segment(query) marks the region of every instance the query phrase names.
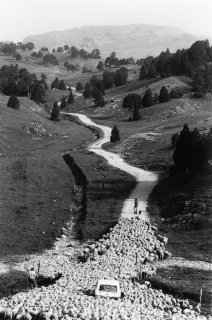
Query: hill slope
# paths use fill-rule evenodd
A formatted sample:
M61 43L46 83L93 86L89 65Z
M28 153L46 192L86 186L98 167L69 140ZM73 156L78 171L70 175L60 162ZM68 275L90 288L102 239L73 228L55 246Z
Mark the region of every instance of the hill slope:
M33 41L38 48L44 46L50 49L67 44L90 50L94 48L99 48L104 59L110 52L115 51L119 57L128 57L133 56L136 58L146 57L148 55L157 55L168 47L171 51L175 51L175 50L189 47L193 42L200 38L196 36L188 34L180 29L173 27L162 26L142 24L135 25L115 26L87 26L61 31L53 31L43 34L27 36L24 40L24 42Z

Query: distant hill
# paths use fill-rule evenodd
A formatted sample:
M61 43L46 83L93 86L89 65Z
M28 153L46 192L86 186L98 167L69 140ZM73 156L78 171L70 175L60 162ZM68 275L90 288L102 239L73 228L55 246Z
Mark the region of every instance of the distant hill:
M44 45L50 49L67 44L69 46L74 45L81 49L82 48L88 51L94 48L99 48L103 58L109 55L112 51L116 52L118 57L128 57L132 56L136 58L146 57L148 55L157 55L163 50L169 48L172 52L178 49L187 48L194 42L197 40L204 40L204 37L197 36L189 34L180 29L173 27L162 26L142 24L135 24L137 25L114 26L87 26L61 31L52 31L47 33L36 35L31 35L26 37L22 42L27 42L32 41L38 49Z

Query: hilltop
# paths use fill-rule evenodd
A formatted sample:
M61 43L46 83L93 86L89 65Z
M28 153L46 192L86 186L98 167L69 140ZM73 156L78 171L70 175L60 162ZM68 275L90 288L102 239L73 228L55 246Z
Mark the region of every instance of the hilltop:
M170 49L170 51L174 51L178 49L187 48L195 41L201 37L189 34L178 28L173 27L143 24L137 24L133 25L113 26L87 26L61 31L53 31L37 35L29 35L22 41L26 42L32 41L38 49L44 46L50 49L66 44L69 45L74 45L80 48L87 50L98 48L101 52L103 58L109 55L112 50L116 52L118 57L128 57L132 56L135 58L142 58L151 55L157 55L163 50Z

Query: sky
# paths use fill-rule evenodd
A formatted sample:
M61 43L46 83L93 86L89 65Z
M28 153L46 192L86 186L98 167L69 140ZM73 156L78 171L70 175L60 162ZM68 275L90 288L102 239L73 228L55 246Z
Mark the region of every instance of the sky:
M201 35L212 39L212 0L0 0L0 9L1 13L0 22L0 41L4 41L8 40L16 42L21 41L28 35L44 33L49 31L71 29L77 27L89 25L115 25L138 24L146 23L151 24L178 27L189 33L197 35Z

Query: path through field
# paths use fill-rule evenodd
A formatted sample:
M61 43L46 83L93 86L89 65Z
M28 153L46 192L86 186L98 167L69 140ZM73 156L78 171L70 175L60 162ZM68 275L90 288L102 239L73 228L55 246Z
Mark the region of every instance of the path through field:
M99 125L95 123L86 116L82 114L68 113L73 116L77 116L84 124L95 127L99 128L103 133L103 137L99 139L90 145L88 149L93 152L103 157L107 160L109 165L116 167L134 176L137 182L136 186L131 193L129 198L124 202L121 213L122 217L129 217L129 218L134 216L134 199L137 198L138 200L138 211L141 210L143 219L148 219L148 214L146 209L148 197L153 188L157 182L157 175L151 172L132 166L128 164L118 155L111 152L106 151L102 149L102 145L109 141L110 141L111 129L110 127Z

